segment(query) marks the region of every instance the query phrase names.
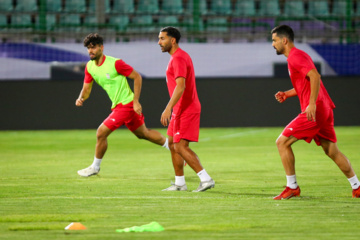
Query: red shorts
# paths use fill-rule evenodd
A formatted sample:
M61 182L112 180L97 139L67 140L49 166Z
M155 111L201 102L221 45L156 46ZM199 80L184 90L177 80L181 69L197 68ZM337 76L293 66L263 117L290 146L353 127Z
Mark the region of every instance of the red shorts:
M120 103L116 107L112 109L112 113L103 121L103 124L113 131L125 124L128 129L133 132L143 124L144 124L144 118L143 114L140 115L135 112L133 108L133 102L131 102L125 105L124 105Z
M184 113L179 116L178 116L173 113L171 117L171 119L167 132L168 136L172 136L173 138L173 142L176 143L180 142L181 138L187 140L191 142L198 142L199 135L200 121L200 113Z
M282 133L283 136L288 137L292 136L298 139L302 139L309 143L314 139L317 145L320 145L320 139L325 139L336 143L337 140L334 128L334 119L333 110L330 108L325 108L317 105L316 116L316 122L308 120L305 113L304 114L300 114L291 122L286 126Z

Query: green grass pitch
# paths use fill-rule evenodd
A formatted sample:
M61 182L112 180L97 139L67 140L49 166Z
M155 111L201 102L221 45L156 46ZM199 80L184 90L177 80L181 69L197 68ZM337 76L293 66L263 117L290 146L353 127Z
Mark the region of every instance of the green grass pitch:
M276 201L271 198L283 190L286 180L275 142L282 128L215 128L200 130L200 142L190 145L200 158L204 167L216 182L215 188L202 193L182 192L162 192L174 178L169 151L143 140L139 140L126 129L119 129L109 137L109 147L101 166L100 175L82 179L76 172L92 163L95 143L95 130L43 131L0 131L0 239L6 240L47 239L162 239L166 240L187 239L205 240L212 239L359 239L360 200L351 198L351 188L346 178L335 165L314 142L310 144L300 141L294 144L298 182L302 190L301 197L288 200ZM350 160L356 172L360 175L360 126L354 127L336 127L339 148ZM157 220L166 230L162 232L152 233L116 233L116 229L143 225ZM185 172L186 179L189 190L197 189L200 180L187 165ZM89 229L81 231L64 231L65 227L72 222L81 222ZM160 129L163 135L166 129Z

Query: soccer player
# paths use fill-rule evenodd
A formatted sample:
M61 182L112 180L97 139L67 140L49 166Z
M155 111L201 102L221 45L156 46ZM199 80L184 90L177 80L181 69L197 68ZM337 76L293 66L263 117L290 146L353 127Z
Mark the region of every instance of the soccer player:
M85 70L85 76L82 90L75 104L79 107L83 105L85 100L89 98L94 80L106 91L112 103L112 112L103 122L97 130L97 139L93 164L87 168L78 171L79 176L87 177L98 174L100 170L100 165L108 146L107 141L108 136L116 129L125 124L127 128L131 131L140 139L145 139L162 146L168 149L167 139L157 131L148 129L145 125L144 121L144 117L142 113L142 107L139 101L142 83L142 78L140 74L129 65L122 60L103 54L104 47L103 43L103 39L100 35L91 33L84 40L84 45L87 49L91 60L87 64ZM134 93L129 86L126 77L134 80Z
M168 52L171 56L166 72L166 78L170 99L166 107L161 116L161 122L163 126L168 126L167 133L169 137L169 145L171 153L173 165L175 172L175 183L163 191L186 191L187 187L185 182L184 171L184 161L196 172L200 179L200 186L193 192L201 192L214 187L215 183L213 180L202 166L198 157L189 147L189 143L198 141L199 134L201 106L198 97L195 80L195 76L193 64L189 55L178 46L181 35L179 30L173 27L166 27L160 30L158 44L160 45L162 52Z
M309 143L314 139L317 145L322 147L325 153L333 160L348 179L352 188L352 195L355 199L360 197L360 184L358 179L353 170L349 161L345 155L339 151L337 144L337 140L334 128L334 123L333 110L335 106L327 92L321 80L321 77L309 55L303 51L296 48L294 44L294 31L288 26L283 25L275 27L271 32L272 36L272 45L276 50L276 54L287 56L288 68L292 84L294 88L284 92L280 91L275 94L276 100L281 103L290 97L298 96L301 108L301 113L292 121L287 125L276 141L277 146L287 178L287 184L285 190L275 197L274 200L288 199L292 197L300 196L300 189L296 180L295 167L295 158L291 146L300 139L304 140Z

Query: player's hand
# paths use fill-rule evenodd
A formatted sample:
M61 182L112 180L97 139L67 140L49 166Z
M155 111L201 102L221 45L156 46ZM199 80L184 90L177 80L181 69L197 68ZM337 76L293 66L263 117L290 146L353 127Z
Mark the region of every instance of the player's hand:
M316 104L309 104L305 111L301 113L305 113L307 117L307 119L310 121L314 121L315 123L316 119Z
M134 101L133 104L133 108L135 112L139 115L141 115L142 111L142 107L140 103L138 102L140 101Z
M161 116L161 120L160 120L162 125L166 127L170 123L171 113L171 109L166 108L163 112Z
M276 93L275 96L276 100L280 103L284 102L287 98L286 94L285 93L285 92L280 91Z
M78 98L76 101L75 105L79 107L82 106L83 106L84 100L83 98Z

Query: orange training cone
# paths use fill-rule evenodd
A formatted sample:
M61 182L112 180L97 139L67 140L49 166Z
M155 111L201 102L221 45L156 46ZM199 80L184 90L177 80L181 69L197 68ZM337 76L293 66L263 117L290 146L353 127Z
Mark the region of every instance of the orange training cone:
M74 222L70 224L66 227L65 226L65 230L86 230L87 228L82 224L78 222Z

